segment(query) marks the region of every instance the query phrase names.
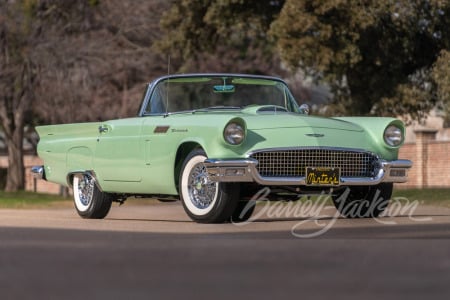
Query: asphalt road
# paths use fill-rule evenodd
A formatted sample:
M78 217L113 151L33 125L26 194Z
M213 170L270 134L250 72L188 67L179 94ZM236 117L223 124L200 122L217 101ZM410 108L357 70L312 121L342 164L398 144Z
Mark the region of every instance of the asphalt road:
M391 215L377 220L366 219L360 220L334 219L334 209L325 207L318 216L296 213L259 207L258 218L251 223L239 226L233 224L203 225L190 222L179 204L151 204L145 205L126 205L113 208L106 220L85 220L78 217L72 208L29 210L0 209L0 299L245 299L448 299L450 295L450 209L420 206L415 210L391 211Z

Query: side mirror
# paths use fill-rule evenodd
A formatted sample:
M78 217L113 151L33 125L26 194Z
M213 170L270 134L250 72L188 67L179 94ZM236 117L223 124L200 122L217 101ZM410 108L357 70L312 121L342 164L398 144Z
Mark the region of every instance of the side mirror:
M299 112L302 114L309 115L310 109L309 105L307 104L303 104L299 106Z

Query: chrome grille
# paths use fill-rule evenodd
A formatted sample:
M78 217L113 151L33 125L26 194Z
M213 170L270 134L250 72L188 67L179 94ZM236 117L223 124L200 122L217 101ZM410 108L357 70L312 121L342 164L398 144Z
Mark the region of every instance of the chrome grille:
M275 150L255 152L249 156L258 161L257 170L262 177L305 177L306 167L338 167L341 171L341 177L351 177L355 178L362 177L374 177L379 168L378 158L370 153L357 151L329 149L308 148L304 149Z

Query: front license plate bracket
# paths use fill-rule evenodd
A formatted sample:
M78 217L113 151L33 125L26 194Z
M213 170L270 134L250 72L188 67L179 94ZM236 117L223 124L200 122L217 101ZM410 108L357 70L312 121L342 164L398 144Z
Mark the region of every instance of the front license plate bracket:
M338 186L340 183L340 168L334 167L306 167L306 184L316 186Z

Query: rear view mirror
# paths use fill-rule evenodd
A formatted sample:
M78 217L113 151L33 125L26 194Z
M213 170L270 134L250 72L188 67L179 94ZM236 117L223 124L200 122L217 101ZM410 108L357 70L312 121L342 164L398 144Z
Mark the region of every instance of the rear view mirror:
M235 91L235 86L233 85L215 85L214 88L214 92L219 93L231 93Z

